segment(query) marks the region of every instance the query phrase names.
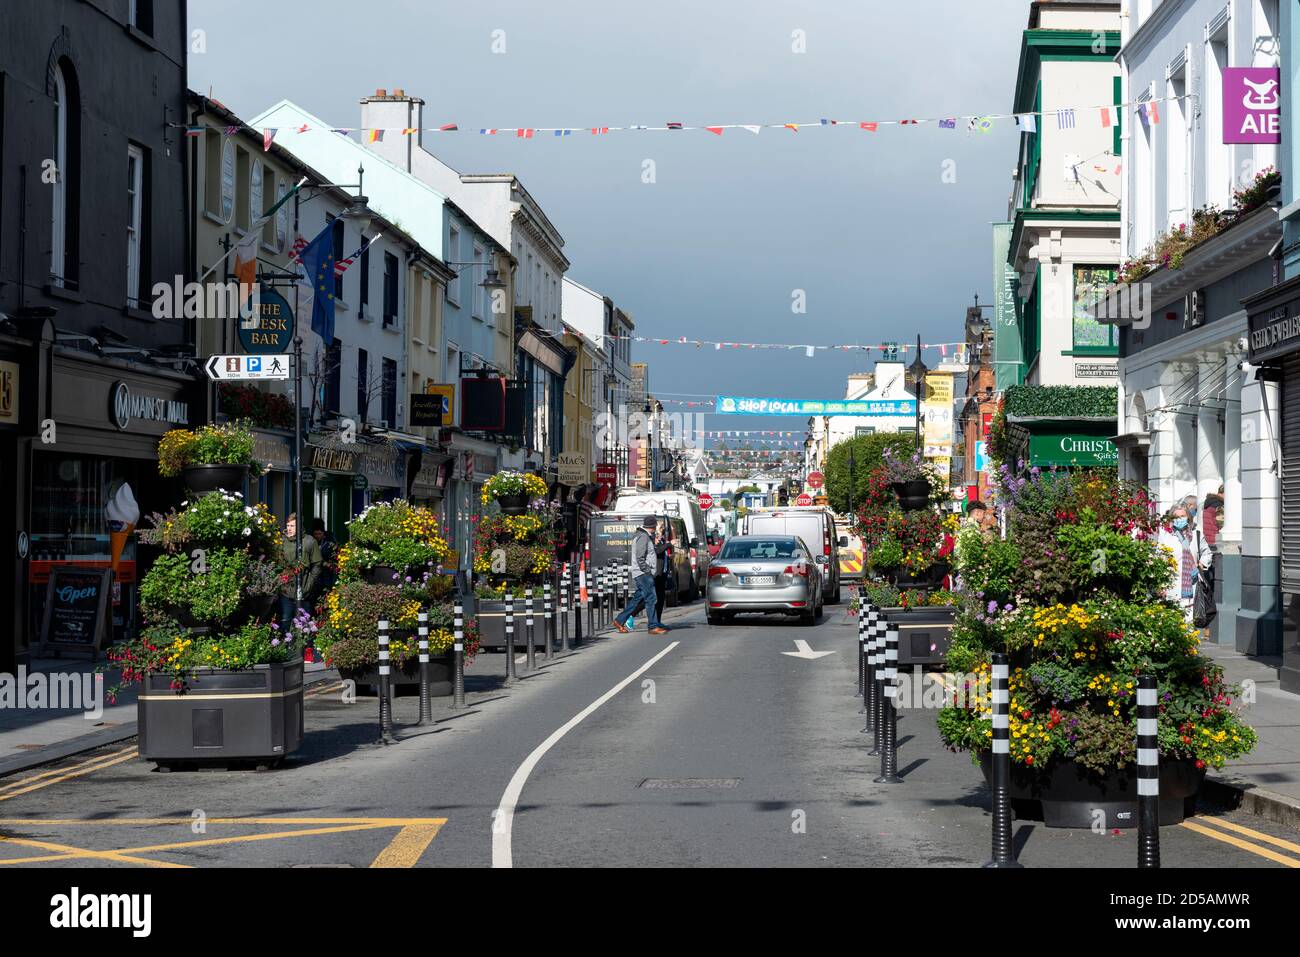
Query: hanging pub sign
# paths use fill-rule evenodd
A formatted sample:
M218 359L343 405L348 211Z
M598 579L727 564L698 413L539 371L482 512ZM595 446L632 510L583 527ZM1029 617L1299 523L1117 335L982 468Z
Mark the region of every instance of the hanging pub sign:
M408 418L408 425L415 427L426 426L441 427L444 423L449 421L449 404L445 396L436 394L420 393L410 393L409 397Z
M1232 67L1223 69L1223 144L1280 144L1280 69L1265 67Z
M237 320L238 336L244 351L249 354L285 353L291 345L295 328L295 318L292 308L286 299L267 285L263 284L259 288L258 301L255 305L255 315L246 323L243 319Z
M108 602L112 578L112 569L64 566L52 568L49 575L40 641L43 648L83 651L96 658L104 638L108 617Z

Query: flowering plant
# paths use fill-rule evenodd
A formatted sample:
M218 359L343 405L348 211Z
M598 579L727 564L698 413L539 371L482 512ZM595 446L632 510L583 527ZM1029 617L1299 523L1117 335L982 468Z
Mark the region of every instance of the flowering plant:
M194 431L182 429L170 430L159 441L159 472L165 477L174 477L190 466L214 464L227 465L246 465L254 477L261 474L264 465L255 459L255 438L247 425L240 421L205 425Z
M481 502L486 504L504 495L509 496L525 494L531 499L541 498L547 494L546 482L538 476L528 473L522 473L508 470L497 473L484 483L481 494Z

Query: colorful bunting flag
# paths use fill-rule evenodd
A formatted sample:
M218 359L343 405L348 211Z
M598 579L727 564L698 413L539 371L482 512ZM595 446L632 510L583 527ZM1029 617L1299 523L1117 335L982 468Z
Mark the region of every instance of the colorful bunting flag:
M1101 124L1103 128L1109 128L1118 125L1118 108L1113 106L1100 108L1100 112Z
M667 122L667 129L672 130L680 130L683 128L683 124L680 122Z
M877 132L879 123L872 121L861 121L859 124L861 129L872 132Z
M939 121L939 128L944 129L955 130L956 126L956 118L946 118Z
M275 136L278 128L263 128L263 146L264 152L269 151Z
M533 138L535 131L533 128L521 128L516 130L516 134L517 138Z
M480 128L480 135L496 135L498 131L496 128Z
M197 137L203 134L204 127L200 125L195 126L187 126L185 133L186 137Z
M597 127L595 128L591 128L591 133L594 135L603 135L609 133L609 127Z
M1059 109L1056 112L1058 124L1058 129L1071 129L1076 127L1075 109L1071 108Z
M455 123L447 123L438 127L438 130L443 132L454 131L458 131L460 127Z
M1017 114L1015 118L1017 123L1021 128L1023 132L1032 133L1037 133L1037 118L1036 114L1030 113L1025 114Z
M307 132L310 128L308 124L304 123L295 130L299 134Z
M705 129L719 136L723 135L723 128L719 126L706 126Z
M383 140L384 130L378 128L369 130L369 140L371 143L380 142Z
M742 128L756 135L760 133L762 127L758 125L743 125Z

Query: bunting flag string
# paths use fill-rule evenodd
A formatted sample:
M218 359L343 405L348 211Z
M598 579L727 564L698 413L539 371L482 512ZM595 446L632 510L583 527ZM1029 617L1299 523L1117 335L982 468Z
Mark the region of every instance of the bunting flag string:
M802 350L809 359L819 351L879 351L886 354L895 349L901 355L915 350L915 344L904 342L834 344L819 345L802 343L770 343L706 340L686 337L666 338L608 334L598 334L595 338L598 345L604 340L621 340L643 344L668 345L686 345L698 348L710 346L716 350L729 349ZM953 350L956 364L964 364L967 343L962 341L921 343L922 350L939 349L942 358L947 359L949 347Z
M469 130L477 129L480 135L514 134L515 138L532 139L539 134L566 137L585 131L597 136L615 132L679 132L702 131L721 137L729 130L743 130L756 135L765 130L787 130L796 134L804 129L841 127L874 133L887 126L911 126L934 125L943 130L954 131L963 122L968 132L982 134L991 132L996 121L1012 119L1021 132L1037 133L1045 118L1059 129L1110 128L1120 121L1121 111L1134 113L1144 126L1161 122L1158 104L1188 99L1196 94L1183 95L1137 100L1126 103L1089 106L1045 106L1039 111L1020 113L997 113L900 119L855 120L823 118L807 122L781 122L754 124L723 124L691 125L678 121L668 121L660 126L633 124L627 126L505 127L465 126ZM331 132L346 136L356 132L369 142L380 142L388 132L409 136L418 133L453 133L462 131L461 124L449 122L437 126L416 128L390 127L330 128ZM277 131L273 129L258 129L246 125L224 127L225 134L230 135L241 130L249 130L262 135L267 151ZM305 124L292 130L299 134L309 132L310 128ZM186 127L183 123L170 122L167 126Z

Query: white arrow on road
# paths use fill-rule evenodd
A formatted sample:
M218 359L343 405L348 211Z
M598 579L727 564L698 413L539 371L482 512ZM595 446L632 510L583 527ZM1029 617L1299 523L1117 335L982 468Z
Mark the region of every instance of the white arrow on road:
M794 639L797 650L792 652L788 651L781 653L784 655L809 660L814 660L832 654L836 653L835 650L825 651L813 651L806 640L798 639Z

